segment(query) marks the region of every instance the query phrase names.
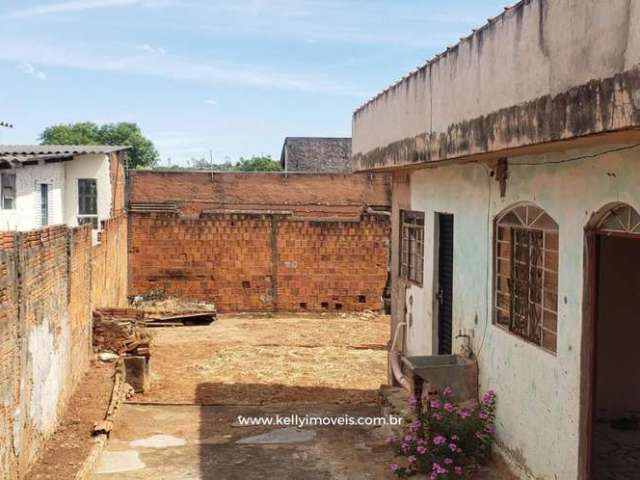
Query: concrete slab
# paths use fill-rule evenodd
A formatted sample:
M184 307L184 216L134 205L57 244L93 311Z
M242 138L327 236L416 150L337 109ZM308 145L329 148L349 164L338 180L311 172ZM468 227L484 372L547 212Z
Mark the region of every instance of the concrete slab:
M184 438L175 437L170 435L154 435L149 437L132 441L129 444L131 448L167 448L183 446L187 443Z
M96 470L96 474L99 475L115 474L143 469L146 465L140 460L139 453L133 450L126 451L118 451L116 452L106 451L102 454Z
M307 442L315 438L317 432L310 430L303 430L291 427L292 428L286 428L274 430L263 434L240 439L235 443L240 444L291 444Z

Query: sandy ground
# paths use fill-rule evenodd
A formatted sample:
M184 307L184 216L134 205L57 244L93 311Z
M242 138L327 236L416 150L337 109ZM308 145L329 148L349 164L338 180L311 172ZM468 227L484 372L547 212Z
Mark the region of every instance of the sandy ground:
M54 436L47 442L47 446L37 462L30 471L25 480L67 480L72 479L92 447L91 434L94 423L104 418L110 398L113 383L112 378L114 368L113 364L102 364L98 363L92 365L80 383L69 402L69 405Z
M150 392L135 399L144 402L215 404L257 404L291 402L313 402L350 403L375 402L379 385L386 382L386 344L388 340L389 320L386 316L346 315L340 316L223 316L210 326L151 329L153 337L152 357L153 387Z

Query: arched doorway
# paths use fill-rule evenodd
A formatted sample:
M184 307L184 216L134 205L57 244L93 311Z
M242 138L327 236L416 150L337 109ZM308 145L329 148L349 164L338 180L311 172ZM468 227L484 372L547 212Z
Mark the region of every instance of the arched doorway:
M620 202L606 206L594 214L586 230L586 306L584 320L584 347L583 381L586 386L584 408L586 413L582 440L586 446L585 478L604 480L635 477L640 468L640 370L635 366L640 336L640 302L637 297L640 293L640 214L631 206Z

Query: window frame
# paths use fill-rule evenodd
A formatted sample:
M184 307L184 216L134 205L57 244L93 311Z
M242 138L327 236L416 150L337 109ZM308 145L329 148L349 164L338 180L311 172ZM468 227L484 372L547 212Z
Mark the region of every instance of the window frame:
M8 173L2 173L0 177L0 201L2 210L16 210L17 192L17 182L16 173L6 172ZM13 193L13 197L6 197L5 192L7 187L5 184L5 179L10 177L13 179L9 187L12 188ZM6 205L6 200L8 199L12 201L12 206L8 207Z
M78 208L77 221L78 225L90 224L92 228L97 230L99 227L98 204L98 186L96 178L77 178L77 194ZM83 192L84 189L81 186L83 182L92 182L95 195L89 195ZM82 213L83 208L86 204L87 199L92 200L95 207L95 213Z
M493 308L492 323L499 328L553 355L557 355L558 343L559 249L559 226L551 216L541 208L532 204L520 204L507 209L494 220L493 257ZM522 285L524 280L526 287L518 289L518 284Z
M399 276L406 281L421 287L423 286L424 276L424 256L425 216L424 212L409 210L400 210L399 235Z

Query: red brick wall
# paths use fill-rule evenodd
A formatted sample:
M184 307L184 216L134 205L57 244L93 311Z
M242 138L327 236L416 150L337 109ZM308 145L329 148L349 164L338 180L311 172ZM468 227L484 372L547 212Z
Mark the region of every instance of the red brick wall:
M105 221L100 236L100 243L94 247L92 259L92 304L94 308L127 307L128 272L127 225L127 214L121 214L115 217Z
M130 204L145 203L174 203L182 214L197 216L204 210L231 210L235 209L256 210L282 210L291 211L297 216L322 216L347 217L358 216L364 206L379 206L388 207L390 203L390 186L388 174L317 174L243 173L226 172L222 173L167 171L131 171L129 175L129 199Z
M88 226L70 229L62 225L26 232L0 232L0 400L0 479L13 480L24 475L55 428L75 386L87 369L91 353L91 318L92 290L99 293L99 301L126 301L127 268L126 263L126 216L108 222L103 243L96 247L92 246L91 231Z
M242 311L359 310L382 308L381 297L387 276L389 223L386 217L366 215L358 222L295 220L286 216L234 214L205 215L196 219L168 213L130 213L130 294L141 294L153 289L162 289L168 293L200 300L213 301L221 312Z

